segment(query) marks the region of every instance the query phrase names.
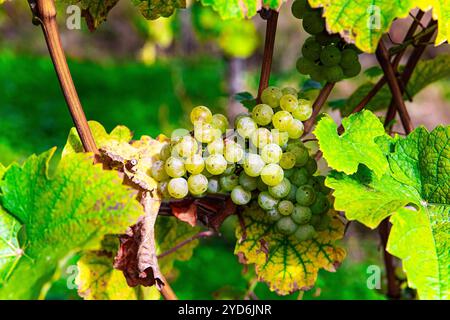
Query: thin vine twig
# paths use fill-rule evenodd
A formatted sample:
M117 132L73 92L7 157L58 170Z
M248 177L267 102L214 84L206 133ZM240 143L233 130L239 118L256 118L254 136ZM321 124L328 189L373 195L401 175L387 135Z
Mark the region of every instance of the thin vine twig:
M261 17L267 21L264 50L261 71L258 93L257 98L258 103L260 103L261 93L262 95L263 90L267 88L269 83L271 69L273 57L274 48L275 40L278 18L278 12L274 10L268 10L264 9L261 12Z
M385 75L396 106L396 108L400 116L402 124L406 132L406 133L410 133L413 129L412 121L406 108L405 103L403 99L403 94L400 88L398 80L395 75L395 71L389 60L389 56L388 51L384 44L382 40L381 40L378 45L376 52L376 56L383 70Z
M91 152L97 155L99 152L97 148L91 131L88 125L85 115L72 79L65 55L63 50L56 20L56 8L53 0L28 0L31 9L33 14L33 23L41 25L48 48L58 79L75 126L79 135L83 146L86 152Z
M303 136L307 135L311 130L314 124L316 118L320 112L320 111L327 100L331 92L334 87L335 83L326 83L319 93L319 94L313 104L312 109L313 107L313 112L311 116L308 120L304 122L304 132Z

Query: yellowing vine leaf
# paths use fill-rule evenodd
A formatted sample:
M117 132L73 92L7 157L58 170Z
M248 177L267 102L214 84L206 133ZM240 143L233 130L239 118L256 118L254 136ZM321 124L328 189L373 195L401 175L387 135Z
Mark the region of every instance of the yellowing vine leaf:
M269 221L266 214L256 206L252 206L244 211L242 215L244 227L240 226L236 229L237 242L235 250L235 254L239 256L241 262L247 264L255 264L255 269L259 280L267 282L271 289L281 295L285 295L298 290L307 290L313 287L320 269L322 268L333 273L345 257L345 251L336 245L335 241L343 237L344 229L344 224L333 210L328 211L331 221L329 229L318 233L317 239L299 242L292 236L287 237L276 232L274 223Z
M241 18L250 18L254 16L262 8L268 8L278 10L281 6L287 0L201 0L202 4L207 6L211 6L214 10L218 12L222 19Z
M78 268L78 272L76 280L79 295L87 300L158 300L160 297L159 291L154 287L140 287L132 288L128 286L122 272L113 268L113 262L118 246L118 238L111 236L105 238L109 245L102 245L101 250L87 251L83 253L77 264Z
M182 8L186 8L186 0L133 0L133 2L138 8L146 19L150 19L152 20L156 19L160 17L169 17L174 13L175 9Z
M354 42L363 51L370 53L374 52L382 35L390 29L392 22L395 18L403 18L407 16L412 9L419 8L425 11L433 8L433 19L438 20L438 35L435 44L439 44L449 39L450 33L450 7L446 0L410 0L400 1L378 0L363 0L359 1L347 0L308 0L312 7L323 7L328 31L335 33L339 33L349 41Z
M136 221L143 212L141 205L135 200L136 192L132 189L123 185L116 172L103 170L101 165L92 165L92 154L72 154L64 156L52 175L48 175L48 165L56 149L52 149L38 156L32 156L21 166L15 164L10 166L5 173L0 185L2 209L0 211L0 219L3 223L0 228L1 238L9 241L0 241L0 252L8 252L8 246L17 254L16 261L2 261L0 265L0 273L2 277L0 284L0 299L34 299L39 296L43 287L52 277L61 261L75 251L96 247L105 234L115 234L124 232L128 226ZM10 218L15 217L16 222Z
M374 229L385 218L391 216L390 220L393 224L387 247L389 252L403 259L403 266L408 277L410 287L417 288L420 298L427 299L450 299L450 259L449 255L450 241L449 233L450 227L449 213L450 209L450 126L446 127L438 127L431 132L422 127L418 128L405 138L392 138L386 135L376 138L378 150L383 153L389 164L385 173L380 176L369 169L372 163L361 163L356 173L349 175L342 172L332 171L327 178L326 185L334 189L335 209L344 211L348 219L358 221ZM348 117L349 123L361 116L357 114ZM336 153L347 151L336 144ZM364 151L369 155L374 146L369 146ZM318 136L320 144L327 137ZM323 155L330 164L329 154Z

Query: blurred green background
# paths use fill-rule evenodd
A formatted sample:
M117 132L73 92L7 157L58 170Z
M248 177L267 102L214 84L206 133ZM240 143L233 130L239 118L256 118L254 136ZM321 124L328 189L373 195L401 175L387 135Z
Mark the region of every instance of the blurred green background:
M144 134L154 136L162 132L168 135L175 128L187 125L187 115L192 107L200 104L208 106L216 112L223 112L231 118L244 109L230 96L242 90L256 94L265 23L258 17L245 22L221 21L215 13L196 4L168 19L161 19L151 22L144 20L128 1L122 1L111 12L108 20L92 35L83 23L82 30L67 30L64 21L66 16L64 7L60 7L59 18L62 41L67 54L72 75L88 119L99 121L109 130L120 124L126 125L139 136ZM31 17L26 1L12 1L0 8L0 162L7 165L14 161L21 161L33 153L40 153L54 146L62 147L73 124L70 117L47 52L41 30L31 24ZM176 263L179 276L172 281L174 290L180 298L193 299L229 298L270 299L384 299L378 290L367 289L367 267L371 265L383 266L376 233L352 224L342 245L348 249L348 257L336 273L320 272L316 287L304 294L279 297L269 291L265 284L256 284L253 271L240 265L233 253L235 239L233 233L234 221L230 220L223 227L223 237L206 240L196 250L191 261ZM295 63L305 36L299 22L291 17L288 4L283 7L279 24L271 84L301 88L310 87L311 83L295 71ZM448 79L427 87L409 106L413 118L431 128L442 122L450 122ZM338 85L330 100L338 100L351 94L366 77L362 75ZM76 291L67 289L63 278L50 289L47 299L77 299ZM392 34L394 41L401 38L409 21L396 21ZM372 56L362 55L361 61L365 68L377 64ZM439 49L427 51L426 57L434 57ZM335 118L339 118L338 111L330 111Z

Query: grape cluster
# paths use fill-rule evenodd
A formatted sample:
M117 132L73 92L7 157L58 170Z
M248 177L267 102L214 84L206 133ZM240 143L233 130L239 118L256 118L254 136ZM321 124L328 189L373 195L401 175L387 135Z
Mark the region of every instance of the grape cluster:
M315 159L310 156L307 148L300 140L304 130L302 121L309 119L312 113L311 103L307 100L298 98L297 89L269 87L261 95L261 103L254 106L251 112L238 115L235 120L235 130L228 129L229 125L226 117L220 114L212 114L208 108L203 106L195 107L189 116L193 126L193 131L182 130L173 135L170 142L162 148L159 160L155 162L151 170L152 177L159 182L159 190L163 197L181 199L189 194L195 197L200 197L206 194L227 193L236 205L247 205L252 201L265 210L269 219L274 222L277 231L285 235L294 235L299 241L310 239L315 236L316 230L321 230L326 227L328 222L326 214L330 205L327 196L329 190L325 187L323 177L314 176L317 166Z
M291 7L293 15L297 18L302 19L303 29L311 35L304 43L302 49L302 56L297 61L296 67L300 74L309 75L315 81L339 82L345 78L351 78L357 76L361 70L361 65L358 58L359 51L353 44L348 44L337 34L328 34L325 25L325 20L322 16L323 8L314 9L310 7L307 0L295 0Z

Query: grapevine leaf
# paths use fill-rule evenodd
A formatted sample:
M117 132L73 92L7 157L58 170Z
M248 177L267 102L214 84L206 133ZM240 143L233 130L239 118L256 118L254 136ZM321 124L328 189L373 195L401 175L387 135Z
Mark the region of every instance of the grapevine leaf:
M101 250L94 250L83 252L77 264L78 268L78 272L76 280L79 295L87 300L156 300L161 297L156 287L147 288L143 287L132 288L128 286L125 279L120 271L113 268L113 261L117 250L118 242L117 237L110 236L105 238L108 242L107 246L102 244Z
M450 55L440 55L433 59L420 61L414 70L411 78L407 86L407 92L404 96L404 100L406 100L413 97L432 83L450 77ZM349 115L356 106L371 90L375 84L371 82L368 82L361 85L349 98L344 108L341 109L341 113L345 116ZM371 100L365 108L374 111L385 109L389 106L392 96L388 87L384 86Z
M138 8L142 14L146 19L154 20L160 17L169 17L174 13L175 9L182 8L186 8L186 0L164 0L166 1L158 0L133 0L133 2Z
M243 18L250 18L254 16L262 8L268 8L278 10L281 6L286 0L258 0L260 1L252 0L201 0L202 4L206 6L212 6L213 9L218 12L222 19Z
M335 245L335 240L342 238L344 231L344 224L332 209L328 214L331 218L329 229L318 233L317 239L300 242L293 237L284 236L274 230L275 224L269 221L266 214L255 205L245 209L242 215L243 225L237 228L236 233L238 241L235 248L235 254L239 256L241 262L248 264L255 264L256 273L259 279L268 283L270 289L281 295L285 295L298 290L307 290L314 286L319 269L323 268L328 271L334 272L345 256L345 250Z
M450 300L450 229L450 205L429 205L417 211L403 208L400 209L389 219L393 225L390 235L387 250L392 254L402 259L404 268L408 276L408 282L409 286L418 289L419 297L423 299L434 299Z
M105 234L121 233L143 213L142 207L135 199L136 192L124 185L115 172L103 170L101 165L92 165L91 154L72 154L64 156L52 176L48 176L48 165L56 149L52 149L38 156L32 156L21 166L14 164L8 168L1 183L1 201L4 211L0 212L3 222L7 212L16 218L21 227L20 239L21 257L15 264L8 263L2 266L0 273L10 275L0 283L0 298L17 299L34 299L38 297L43 287L52 277L61 261L74 251L96 247ZM8 233L16 235L16 225L9 222L9 232L2 231L2 237ZM0 244L1 251L5 249L5 244Z
M388 160L389 166L382 176L377 175L361 162L357 172L349 176L342 172L332 171L327 178L326 185L334 189L335 209L345 211L347 219L358 221L374 229L385 218L390 216L393 224L387 250L400 258L404 259L404 267L410 285L417 289L420 297L426 299L446 299L450 296L448 267L450 263L448 253L450 245L449 233L450 187L450 127L438 127L431 132L420 126L405 138L383 136L376 139L380 150ZM341 146L336 145L336 152L346 152Z
M4 282L9 277L10 273L15 267L17 263L23 255L23 251L19 243L18 238L18 234L21 227L19 222L13 217L6 212L0 206L0 284Z
M65 0L72 4L78 5L82 10L82 14L85 19L88 26L89 30L93 31L97 29L102 22L106 21L107 16L111 9L117 4L119 0Z
M0 180L2 179L5 172L6 172L6 168L0 163Z
M339 33L350 42L355 42L356 46L367 53L374 53L377 45L381 37L384 33L388 32L394 19L407 17L410 11L418 7L424 11L433 10L433 19L438 20L438 35L435 42L439 44L447 40L450 35L450 21L448 17L450 14L450 8L444 0L409 0L392 2L394 1L378 0L379 1L367 0L356 1L348 0L308 0L312 7L323 7L329 33Z
M200 227L193 227L179 220L169 217L159 216L156 222L155 230L157 249L157 254L159 255L165 253L177 245L189 239L200 231ZM173 265L176 260L181 261L187 261L192 257L194 248L199 244L199 240L193 240L187 244L177 249L177 250L158 259L163 274L168 274L173 271Z
M385 135L384 127L375 115L368 111L364 111L353 115L343 120L343 124L345 131L340 137L337 132L337 126L332 118L328 115L323 117L319 122L314 132L319 141L320 148L324 154L324 158L328 161L329 165L337 170L350 174L357 172L359 163L364 164L374 171L378 176L382 174L388 169L388 164L383 154L375 142L375 138Z

